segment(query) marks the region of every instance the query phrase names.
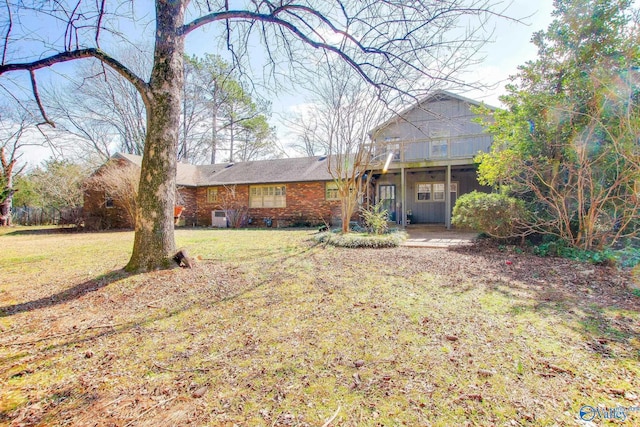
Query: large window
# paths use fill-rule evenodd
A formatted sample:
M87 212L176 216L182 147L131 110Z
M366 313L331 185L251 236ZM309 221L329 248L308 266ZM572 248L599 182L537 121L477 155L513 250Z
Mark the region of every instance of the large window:
M435 182L433 183L416 183L416 201L421 202L426 202L430 201L437 202L445 202L445 188L446 184L443 182ZM455 200L457 196L457 188L458 184L456 182L452 182L450 188L451 196L451 200Z
M250 186L250 198L249 202L250 208L271 208L286 207L286 185L273 185L269 186Z

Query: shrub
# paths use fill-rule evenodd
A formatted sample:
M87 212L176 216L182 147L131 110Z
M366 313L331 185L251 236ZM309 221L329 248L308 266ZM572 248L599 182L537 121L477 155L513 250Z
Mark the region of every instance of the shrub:
M407 234L401 231L379 235L364 233L350 233L344 234L329 232L320 233L314 236L314 240L319 243L324 243L339 247L356 248L381 248L396 247L406 240Z
M365 227L368 231L377 235L385 234L388 230L388 211L383 208L382 202L377 203L366 209L362 209L361 212Z
M463 195L458 198L453 211L452 224L458 227L468 228L485 233L490 236L500 238L514 237L522 235L522 226L526 217L526 209L523 201L501 194L474 191Z

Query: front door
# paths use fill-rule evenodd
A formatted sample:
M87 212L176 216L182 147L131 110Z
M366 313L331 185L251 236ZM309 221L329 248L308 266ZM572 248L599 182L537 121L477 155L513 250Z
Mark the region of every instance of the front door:
M383 209L387 210L389 214L389 221L396 221L396 186L392 184L382 184L378 186L378 200L382 205Z

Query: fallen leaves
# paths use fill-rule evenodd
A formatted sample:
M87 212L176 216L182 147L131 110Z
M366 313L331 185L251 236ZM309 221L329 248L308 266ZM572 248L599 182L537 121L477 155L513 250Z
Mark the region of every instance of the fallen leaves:
M505 253L489 246L446 251L426 249L346 250L305 246L294 230L282 234L296 237L287 248L271 240L267 245L252 237L245 247L236 248L238 232L228 234L222 249L232 254L198 262L192 269L176 269L121 278L102 286L86 285L87 294L0 318L1 393L21 394L15 409L0 412L0 421L35 420L45 415L51 423L131 425L174 420L176 425L377 425L461 425L467 420L480 424L571 424L576 414L563 415L573 401L589 396L624 404L637 403L638 377L636 368L621 370L637 347L639 298L632 298L622 285L625 275L604 267L592 267L556 258L541 259L513 251ZM75 282L68 278L46 287L27 289L21 297L27 302L63 292ZM579 321L587 319L592 330L581 329ZM609 312L611 304L627 309ZM91 409L91 417L80 415ZM611 357L600 358L607 350Z

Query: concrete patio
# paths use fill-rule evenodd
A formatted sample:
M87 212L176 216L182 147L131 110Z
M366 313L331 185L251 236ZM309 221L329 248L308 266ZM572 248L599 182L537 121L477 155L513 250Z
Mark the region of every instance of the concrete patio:
M409 236L407 240L403 243L403 246L412 247L445 248L459 246L470 245L477 237L479 233L473 232L456 230L454 229L448 230L442 225L419 225L409 225L405 228Z

